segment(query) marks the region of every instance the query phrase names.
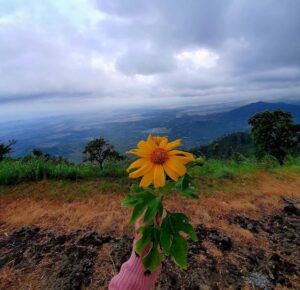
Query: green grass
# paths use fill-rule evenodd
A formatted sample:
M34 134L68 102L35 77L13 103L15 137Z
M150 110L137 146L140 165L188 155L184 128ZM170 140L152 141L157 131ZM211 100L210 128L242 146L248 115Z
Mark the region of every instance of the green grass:
M117 190L122 187L121 183L127 175L126 170L128 163L124 162L115 162L109 161L105 163L103 170L91 164L80 164L60 163L51 160L47 161L37 158L29 160L19 159L20 160L7 159L0 162L0 185L9 185L29 181L36 181L45 179L54 180L60 180L64 181L64 187L67 191L70 185L67 181L85 180L89 180L101 177L102 181L98 190L105 191L111 189L112 183ZM234 160L209 160L205 162L203 166L192 169L192 175L200 181L231 181L235 179L253 177L256 172L261 171L265 171L274 174L280 174L292 172L300 173L300 158L288 158L282 167L272 158L266 158L261 161L249 158L238 161ZM84 194L89 190L84 186L79 190ZM108 180L113 177L114 182L103 182L103 180Z
M259 171L264 171L272 173L291 172L300 172L300 158L288 158L283 166L280 166L278 162L274 159L269 157L259 161L255 159L247 158L239 161L233 160L209 160L202 165L204 166L193 169L193 174L202 177L212 177L220 179L233 179L237 177L242 176L252 175Z
M37 159L25 160L17 160L7 159L0 162L0 185L6 185L15 184L26 181L36 181L44 179L61 180L72 180L87 179L99 177L122 177L126 176L126 168L127 164L124 162L106 162L103 169L100 168L91 164L80 164L58 163L50 160L48 161L36 158Z
M283 166L280 166L277 161L269 157L259 161L253 158L246 158L240 161L232 160L207 160L202 167L197 167L192 169L192 174L195 186L199 194L204 193L212 193L216 191L232 191L249 188L248 189L256 187L256 177L259 172L263 172L271 174L278 178L287 178L292 173L300 173L300 158L288 158Z

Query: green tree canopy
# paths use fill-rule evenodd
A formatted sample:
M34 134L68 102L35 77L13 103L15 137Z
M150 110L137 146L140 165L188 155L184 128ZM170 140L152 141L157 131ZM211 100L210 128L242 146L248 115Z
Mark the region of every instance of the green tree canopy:
M48 160L50 159L50 155L41 151L40 149L35 149L37 148L33 149L31 153L34 158L39 158L41 159Z
M109 144L104 138L98 138L92 140L88 142L84 149L83 154L85 154L84 161L90 161L90 162L98 164L102 169L103 166L103 162L107 159L111 158L116 160L120 160L124 158L115 150L113 145Z
M247 121L252 126L251 133L253 137L258 157L262 157L263 155L268 154L273 156L282 164L287 155L293 151L299 144L300 139L299 136L299 125L294 124L293 117L291 113L279 110L275 110L270 112L269 111L256 114Z
M12 146L16 144L16 140L11 140L7 143L9 144L0 144L0 161L2 161L4 159L5 155L6 155L12 152Z
M247 132L236 132L221 137L209 144L195 147L189 151L197 156L204 156L208 159L230 159L228 158L238 159L242 156L248 157L253 155L254 147L253 141L250 134Z

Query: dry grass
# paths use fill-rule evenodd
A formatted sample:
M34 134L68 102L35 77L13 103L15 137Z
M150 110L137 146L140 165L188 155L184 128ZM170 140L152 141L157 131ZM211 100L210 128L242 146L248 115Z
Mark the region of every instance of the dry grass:
M83 201L66 202L56 201L44 199L40 200L36 200L28 198L21 198L16 200L6 199L1 201L0 223L4 223L13 227L25 225L35 225L41 227L50 227L59 230L72 230L84 227L89 227L101 232L124 231L126 226L125 220L129 217L129 210L120 209L120 204L122 197L121 195L108 194L101 197L93 198L89 198Z
M82 228L89 228L100 233L108 233L115 236L132 233L132 229L127 226L131 210L121 208L120 203L125 194L120 190L110 189L107 184L101 185L101 180L79 183L71 183L43 181L34 183L29 183L12 186L0 187L0 237L15 228L26 225L32 225L60 232L70 232ZM230 218L235 215L244 215L256 219L278 211L282 206L282 195L293 199L300 200L300 176L296 174L278 176L265 173L257 173L253 179L235 181L226 181L226 186L224 191L201 188L202 194L198 200L191 200L183 198L177 194L171 194L165 201L167 209L178 211L183 211L190 215L194 224L204 223L208 227L217 228L234 240L234 247L244 244L251 246L258 247L268 253L268 242L264 235L255 235L250 232L230 223ZM47 277L43 276L46 272L51 276L51 266L45 258L41 265L35 269L29 269L24 272L7 267L0 272L0 289L46 289ZM86 289L106 289L107 283L115 273L114 266L110 257L111 245L106 243L100 252L95 262L91 285ZM217 262L222 261L222 252L212 243L204 240L204 246ZM205 256L199 255L195 257L205 263ZM242 289L250 289L246 284ZM64 198L71 196L74 198Z
M100 232L104 232L118 235L131 233L127 225L130 214L130 209L121 208L120 204L124 194L119 192L115 193L105 191L104 193L98 190L99 186L99 181L84 184L93 194L89 196L71 201L64 201L60 199L52 198L46 193L54 189L59 194L65 194L65 185L44 181L36 183L24 184L5 188L5 190L12 189L12 195L3 194L0 200L0 231L4 231L24 225L32 225L66 231L87 227ZM228 217L237 214L246 214L250 217L256 218L278 209L281 202L281 196L287 196L294 199L300 199L300 180L299 175L290 175L285 178L278 178L277 176L259 172L254 179L253 186L233 185L239 190L227 192L216 192L212 194L204 194L197 200L191 200L183 198L176 194L170 195L166 200L166 207L172 210L185 212L190 215L194 224L204 223L209 227L215 227L220 228L231 236L244 241L253 241L253 235L247 231L242 230L228 223ZM68 190L79 190L82 184L68 185ZM22 190L26 190L26 195L22 197ZM29 192L33 192L32 197L28 197Z

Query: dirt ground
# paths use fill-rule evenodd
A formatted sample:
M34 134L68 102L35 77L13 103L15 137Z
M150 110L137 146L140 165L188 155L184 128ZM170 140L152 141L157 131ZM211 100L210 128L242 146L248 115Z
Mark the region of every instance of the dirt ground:
M168 258L163 263L161 273L155 289L300 289L300 211L298 201L300 201L300 177L280 178L269 175L258 175L253 188L241 186L239 190L232 192L215 192L209 195L203 195L197 200L187 200L175 194L170 196L166 202L166 207L172 210L183 211L190 215L199 237L199 242L189 242L189 251L188 255L189 267L187 271L181 270ZM127 226L130 210L120 208L120 203L124 195L108 192L94 197L67 202L38 196L33 198L23 197L16 193L25 185L10 188L12 194L1 195L0 202L0 289L106 289L110 280L130 254L132 241L132 230ZM41 191L50 186L48 180L26 185L28 191Z

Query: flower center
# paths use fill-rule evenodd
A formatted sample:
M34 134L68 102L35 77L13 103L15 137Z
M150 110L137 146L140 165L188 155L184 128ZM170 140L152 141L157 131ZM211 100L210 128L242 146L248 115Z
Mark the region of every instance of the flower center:
M161 148L157 148L151 153L150 160L155 164L163 164L168 160L168 156L167 151Z

